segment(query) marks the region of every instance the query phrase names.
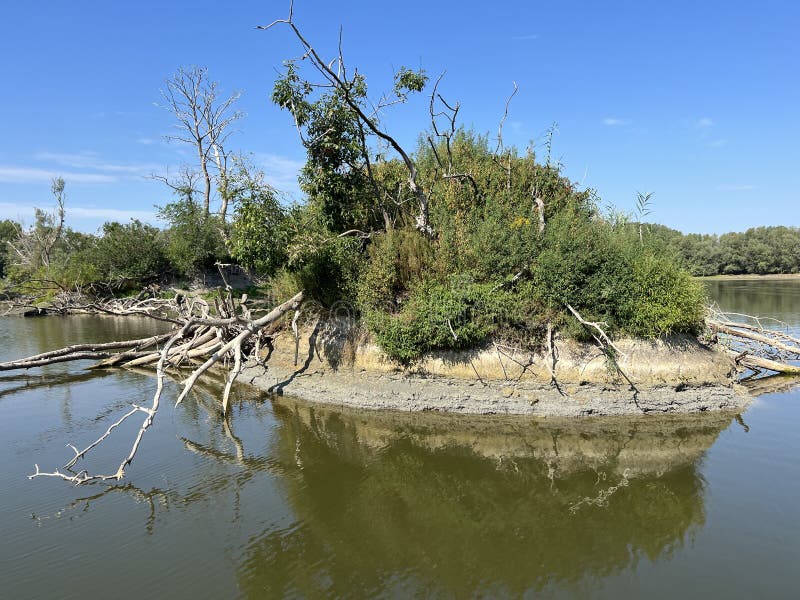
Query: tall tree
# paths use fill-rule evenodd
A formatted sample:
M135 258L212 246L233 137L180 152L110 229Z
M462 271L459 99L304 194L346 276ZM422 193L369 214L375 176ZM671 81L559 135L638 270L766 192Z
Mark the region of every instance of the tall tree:
M35 223L27 230L19 229L16 239L8 244L15 253L15 263L35 268L42 267L48 267L55 247L61 239L64 231L65 209L65 182L63 178L57 177L52 180L51 191L56 202L56 207L51 213L35 208Z
M320 173L332 175L320 187L324 190L334 190L332 197L347 198L355 180L359 188L362 181L367 181L377 196L387 197L387 190L381 190L373 172L373 157L382 154L369 146L371 140L396 153L407 172L405 184L417 202L416 228L431 236L429 197L419 183L417 166L411 154L384 127L379 118L382 110L392 105L405 102L410 93L421 92L428 80L423 70L415 71L403 67L395 75L394 90L372 103L367 96L367 84L364 76L356 70L348 72L340 46L338 56L329 61L324 59L310 43L293 20L293 1L289 10L289 17L256 28L266 30L280 24L290 27L304 51L303 57L297 61L287 61L285 74L276 81L272 100L292 114L303 142L309 154L309 167L306 174ZM301 75L298 66L301 61L306 61L319 78L313 82Z
M224 143L232 132L231 125L244 115L233 107L241 94L235 93L227 97L220 96L217 82L209 80L207 68L203 67L181 67L174 75L165 81L165 88L160 91L165 103L164 107L176 117L178 133L167 136L171 140L176 140L192 145L197 153L199 170L203 185L203 211L207 216L210 212L210 205L215 179L220 196L220 215L225 218L229 201L227 168L228 156Z

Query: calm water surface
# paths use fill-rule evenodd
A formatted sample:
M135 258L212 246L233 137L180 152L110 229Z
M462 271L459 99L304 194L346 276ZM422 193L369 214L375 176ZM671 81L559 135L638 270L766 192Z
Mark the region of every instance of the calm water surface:
M213 382L177 409L165 402L123 484L74 487L58 480L26 478L37 462L44 469L59 467L71 454L65 443L86 444L98 436L134 402L149 402L155 381L147 373L109 372L88 374L74 363L21 373L0 373L0 448L3 456L0 495L0 596L10 598L162 597L177 598L374 597L506 597L797 598L800 589L800 391L762 395L742 415L710 414L681 417L563 420L337 411L286 398L271 401L248 389L239 388L230 419L223 421L215 411ZM0 319L0 359L4 360L75 342L148 335L149 323L86 318ZM712 292L725 309L775 316L800 328L800 281L784 282L713 282ZM111 438L87 466L114 471L139 423Z

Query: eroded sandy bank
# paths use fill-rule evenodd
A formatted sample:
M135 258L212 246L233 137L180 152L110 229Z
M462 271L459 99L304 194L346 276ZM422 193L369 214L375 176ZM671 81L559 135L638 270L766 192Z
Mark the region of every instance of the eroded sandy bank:
M290 395L322 404L359 408L410 411L433 411L478 414L514 414L548 416L616 415L651 413L687 413L720 410L740 410L751 400L747 392L731 382L732 364L728 358L685 337L654 341L622 340L617 344L624 353L617 368L596 348L567 341L557 341L555 366L546 354L525 354L492 345L480 351L439 353L409 368L401 368L358 332L342 324L328 323L301 333L295 367L295 343L291 334L282 334L277 338L266 375L262 368L249 368L241 378L273 393Z

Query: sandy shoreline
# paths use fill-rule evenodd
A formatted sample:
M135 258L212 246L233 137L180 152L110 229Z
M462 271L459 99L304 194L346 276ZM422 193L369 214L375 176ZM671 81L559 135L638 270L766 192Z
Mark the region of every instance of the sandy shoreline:
M704 281L750 281L789 280L800 279L800 273L795 274L767 274L763 275L755 274L729 275L699 276L695 278Z
M645 414L690 413L723 410L742 410L752 399L745 389L731 382L729 360L720 354L682 340L672 343L632 341L622 347L630 353L625 367L635 385L635 389L595 358L586 356L586 347L564 342L556 369L558 385L552 384L541 357L533 356L532 361L540 364L520 370L491 351L442 355L430 358L412 369L402 369L386 359L374 345L361 342L350 348L332 350L332 339L310 336L307 331L301 338L298 350L298 367L294 362L294 339L287 335L279 335L266 372L260 367L247 368L240 379L273 394L291 396L323 405L359 409L405 411L428 411L471 414L510 414L556 417ZM339 357L344 353L349 359L332 361L330 356Z
M280 395L292 396L323 405L362 409L402 411L428 411L469 414L509 414L554 417L571 417L595 415L613 415L691 413L721 410L740 410L750 402L747 392L735 386L714 385L680 388L666 386L641 388L637 394L625 387L604 387L592 384L561 386L561 392L553 386L518 384L514 387L491 381L480 383L435 376L421 377L404 374L392 375L369 373L338 374L322 373L313 370L298 374L273 367L264 375L262 369L253 366L242 373L242 379L263 390Z

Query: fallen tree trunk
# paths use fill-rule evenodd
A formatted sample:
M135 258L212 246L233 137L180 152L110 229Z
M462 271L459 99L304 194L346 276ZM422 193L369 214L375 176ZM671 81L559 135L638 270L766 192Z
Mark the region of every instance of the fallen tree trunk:
M720 335L720 340L738 367L753 371L752 377L768 373L800 374L800 366L792 363L800 360L800 339L790 331L765 328L761 323L762 319L748 315L711 310L706 322L708 329ZM732 315L737 317L740 321L731 320ZM751 322L740 322L744 318Z
M130 351L136 351L156 345L169 339L174 334L168 333L146 338L97 344L78 344L12 361L0 363L0 371L14 370L31 368L61 362L99 358L111 355L106 351L111 350L126 349Z
M791 354L800 354L800 339L794 345L786 343L773 334L771 335L765 330L746 325L734 324L727 324L712 320L705 321L709 327L715 331L737 337L746 339L770 346L778 350ZM791 336L787 336L791 340Z
M762 369L772 371L779 373L800 375L800 366L790 364L772 360L746 353L738 354L730 350L729 353L734 359L735 363L750 369L757 370Z
M211 316L208 303L199 298L186 298L177 294L170 309L178 316L148 315L149 309L140 302L128 307L101 308L99 312L123 315L143 315L174 323L173 331L147 338L109 342L100 344L79 344L0 364L0 371L38 367L61 362L91 359L104 359L89 368L135 368L156 364L157 387L149 408L135 404L98 438L82 450L70 444L75 456L63 466L65 471L42 472L37 464L31 478L43 476L61 478L77 485L89 482L121 479L135 456L145 432L152 424L158 410L167 371L180 369L187 361L195 365L188 377L181 382L182 390L176 401L177 406L192 389L200 377L212 367L231 364L221 402L221 412L226 414L231 388L248 360L264 365L258 354L261 346L270 346L271 340L263 333L265 328L274 324L288 312L298 311L305 298L302 291L255 320L251 315L245 294L237 303L229 291L216 302L219 316ZM143 413L145 417L128 454L121 462L116 472L109 474L91 474L85 470L74 471L75 464L106 439L126 420L138 413ZM77 308L78 312L90 312L85 304ZM159 310L166 307L164 300L158 300Z

